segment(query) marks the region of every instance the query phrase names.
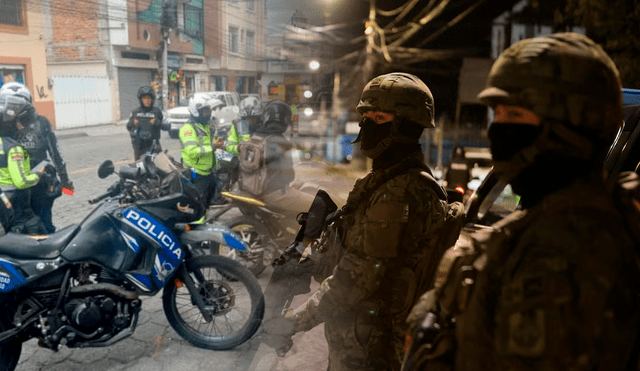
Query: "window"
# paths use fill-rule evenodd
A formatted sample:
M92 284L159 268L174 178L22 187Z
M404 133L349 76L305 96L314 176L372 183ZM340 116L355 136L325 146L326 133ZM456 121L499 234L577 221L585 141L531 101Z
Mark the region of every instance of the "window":
M16 81L25 84L24 70L24 66L16 65L0 65L0 87L5 83Z
M213 75L215 76L211 76L211 89L215 91L226 91L227 89L228 76L219 76Z
M204 35L203 30L203 12L202 8L195 7L188 4L184 4L184 33L187 35L202 41Z
M255 7L255 0L246 0L246 9L250 11L254 11Z
M255 84L255 77L248 77L248 93L257 93L257 90Z
M236 91L238 94L242 94L245 93L245 77L243 76L240 76L236 77Z
M231 27L230 25L229 30L229 51L231 52L238 53L239 51L239 31L237 27Z
M252 56L254 55L255 41L255 33L252 31L247 31L246 34L245 50L245 54L248 56Z
M228 0L228 3L235 6L238 6L238 4L240 0Z
M3 9L0 13L0 24L4 24L14 26L23 26L22 11L22 0L0 0L0 9Z

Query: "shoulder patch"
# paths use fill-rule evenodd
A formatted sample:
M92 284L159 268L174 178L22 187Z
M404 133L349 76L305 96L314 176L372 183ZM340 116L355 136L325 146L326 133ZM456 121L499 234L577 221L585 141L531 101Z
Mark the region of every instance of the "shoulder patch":
M21 153L13 153L12 155L12 159L17 161L19 160L23 160L24 158L23 154Z
M186 135L193 135L193 131L190 129L186 129L183 134Z

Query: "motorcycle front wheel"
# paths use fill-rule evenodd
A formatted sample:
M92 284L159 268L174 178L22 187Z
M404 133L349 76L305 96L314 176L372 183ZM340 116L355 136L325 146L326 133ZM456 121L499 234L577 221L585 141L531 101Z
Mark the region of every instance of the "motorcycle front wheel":
M194 282L199 296L205 301L205 309L214 319L209 322L205 319L186 286L178 277L168 282L163 291L163 307L169 323L179 335L194 345L205 349L224 350L238 346L248 340L258 330L264 315L265 304L261 288L255 276L247 269L237 262L222 256L205 255L196 257L185 262L186 271Z
M245 252L232 249L227 246L219 244L212 246L211 254L216 254L228 257L239 262L250 270L256 277L263 272L266 267L271 264L276 257L275 253L277 249L277 245L272 241L268 228L259 221L249 216L244 215L222 221L224 225L235 232L250 249ZM212 250L217 248L217 251Z
M11 341L0 345L0 370L13 371L17 366L21 354L22 344L20 341ZM11 320L9 315L5 309L0 314L0 332L5 331L11 328Z

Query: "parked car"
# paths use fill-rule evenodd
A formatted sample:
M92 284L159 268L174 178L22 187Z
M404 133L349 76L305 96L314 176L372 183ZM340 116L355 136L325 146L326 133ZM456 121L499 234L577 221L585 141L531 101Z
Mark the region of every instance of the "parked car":
M467 160L468 166L470 170L470 177L471 179L466 188L471 192L475 192L484 179L492 168L492 157L489 148L483 147L465 147L465 157Z
M196 96L205 95L211 99L217 99L222 103L213 108L212 116L216 119L211 122L216 128L222 132L227 132L233 121L239 119L239 95L234 92L214 91L216 92L201 92L195 93L180 101L180 106L169 110L168 109L165 121L171 138L177 139L179 135L179 131L182 126L188 119L190 115L188 109L188 104L190 99Z

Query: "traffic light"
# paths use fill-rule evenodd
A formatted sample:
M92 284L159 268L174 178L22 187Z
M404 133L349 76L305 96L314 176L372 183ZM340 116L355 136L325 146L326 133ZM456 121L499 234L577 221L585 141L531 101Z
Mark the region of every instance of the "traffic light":
M161 26L164 28L171 29L177 27L177 7L176 0L164 0L163 2L161 20Z

